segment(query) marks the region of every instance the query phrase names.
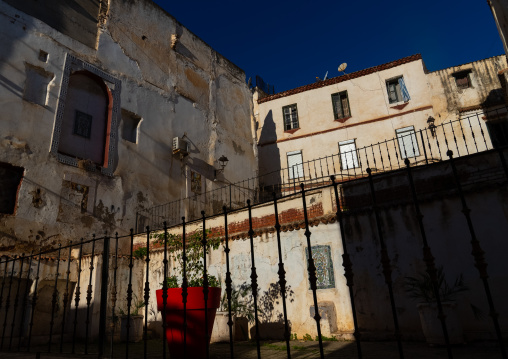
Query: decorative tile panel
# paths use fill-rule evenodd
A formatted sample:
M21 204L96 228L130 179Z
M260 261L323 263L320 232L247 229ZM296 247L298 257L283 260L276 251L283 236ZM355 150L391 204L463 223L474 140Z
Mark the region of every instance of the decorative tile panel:
M311 247L312 255L316 269L317 285L317 289L335 288L335 284L333 268L333 264L331 254L331 249L329 245L319 245ZM309 257L308 248L305 248L307 263L307 269L308 267L308 261ZM310 283L309 288L310 290Z
M191 191L196 195L198 195L202 193L202 183L201 174L198 173L191 170Z

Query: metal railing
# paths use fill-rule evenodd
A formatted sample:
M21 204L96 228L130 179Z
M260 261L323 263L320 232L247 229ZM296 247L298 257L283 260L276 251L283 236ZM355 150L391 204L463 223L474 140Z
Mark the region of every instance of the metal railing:
M377 173L395 170L405 167L404 162L407 157L412 165L421 165L446 160L446 151L453 150L455 158L488 150L508 144L508 127L500 126L493 137L485 119L496 118L507 114L507 107L502 107L491 111L478 113L430 127L406 132L396 137L350 151L335 154L303 162L294 166L275 171L224 186L217 189L149 208L138 212L136 218L136 230L149 226L154 229L161 229L163 222L173 225L178 223L173 219L184 216L190 220L199 219L201 211L211 214L222 213L222 207L226 206L229 210L243 208L248 199L254 204L270 201L274 191L279 197L299 191L299 184L304 183L307 188L329 184L330 175L334 175L338 182L344 182L357 178L366 176L365 168L370 168L373 173Z
M30 254L0 259L1 282L0 287L0 326L1 332L0 351L96 354L100 357L135 357L130 351L131 344L127 338L122 352L115 352L106 340L114 337L114 322L118 315L120 298L126 298L126 315L128 324L135 308L135 292L144 294L143 350L136 356L147 358L155 351L167 358L167 344L163 341L158 348L148 347L148 328L156 324L149 322L149 308L154 299L150 294L155 286L150 275L155 268L160 268L165 279L169 275L168 241L164 240L161 248L165 253L158 263L154 263L152 230L147 227L142 239L145 250L140 256L134 249L135 238L133 229L128 236L96 237L45 250L39 249ZM394 296L392 265L393 256L400 256L383 240L383 216L376 200L377 193L372 168L365 168L372 201L368 206L375 217L379 245L374 241L370 244L380 262L376 269L384 278L391 305L389 309L393 317L393 336L400 358L404 358L404 347L399 326L399 309L396 304L402 294L398 291L399 298ZM406 185L411 194L408 202L413 211L410 215L418 223L413 245L418 251L429 275L437 303L448 358L452 358L453 349L449 339L447 323L443 314L441 294L431 245L426 236L427 227L422 220L421 202L416 191L413 176L414 168L408 158L404 160ZM448 170L453 177L453 196L459 196L462 207L454 209L466 218L463 232L469 234L474 264L481 278L491 317L491 321L502 358L507 358L491 291L489 287L486 258L478 240L452 152L448 151ZM340 184L332 175L320 189L330 189L336 205L335 219L339 225L325 235L341 242L342 264L351 302L357 358L362 358L362 339L355 306L359 297L354 292L353 263L349 251L356 240L344 227L348 217L356 214L341 211L343 199L339 194ZM298 190L284 196L301 203L297 206L302 209L302 227L305 231L302 245L307 249L308 260L307 274L310 282L320 359L325 357L318 298L316 269L313 247L320 236L310 232L311 223L306 197L317 188L301 184ZM269 205L273 210L275 232L273 237L277 244L278 251L270 255L278 260L278 290L283 306L282 320L287 359L291 357L289 314L286 310L287 287L285 255L281 241L282 232L278 208L279 197L274 196ZM250 257L250 283L255 319L255 341L257 357L261 358L261 339L258 331L260 324L257 293L259 287L256 260L261 255L258 248L254 246L253 204L248 200L244 214L248 219L248 240L251 247L242 247ZM223 213L215 219L225 224L222 241L225 260L225 285L229 322L229 353L231 358L235 358L235 346L233 340L232 302L233 280L236 276L235 268L230 265L230 239L227 207L223 207ZM203 292L206 307L208 297L208 281L207 254L203 249ZM208 239L205 229L210 228L211 217L201 213L200 226L203 230L202 244L205 248ZM179 228L183 244L188 233L186 227L189 222L183 217ZM133 268L142 273L141 287L134 288ZM164 279L162 286L162 308L168 303L167 285ZM183 280L182 297L187 299L188 287ZM36 345L34 341L36 328L43 342ZM183 269L187 266L186 250L183 246ZM164 222L163 239L169 237L167 224ZM170 324L163 319L161 324L164 332ZM186 333L186 315L181 329ZM132 328L127 324L126 339ZM409 273L397 273L399 279ZM39 288L44 280L46 291ZM184 338L184 351L189 349ZM508 171L505 167L505 180L508 179ZM407 219L394 217L395 222ZM41 305L46 309L38 310Z

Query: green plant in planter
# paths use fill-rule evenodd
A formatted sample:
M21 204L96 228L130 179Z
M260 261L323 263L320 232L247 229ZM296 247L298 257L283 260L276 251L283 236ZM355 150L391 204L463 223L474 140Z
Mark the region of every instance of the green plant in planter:
M130 315L135 316L136 316L140 315L139 311L143 308L144 308L146 304L143 299L138 299L138 298L134 293L133 295L133 300L131 303L131 308ZM127 309L119 308L119 315L122 316L127 316Z
M186 249L185 253L187 258L186 265L187 287L203 287L203 276L204 267L203 258L203 243L202 245L203 234L203 230L199 230L186 237ZM183 243L181 235L167 234L167 240L164 232L163 232L152 236L157 239L154 243L164 245L165 240L167 243L167 248L170 253L170 257L175 266L173 268L178 275L173 275L166 278L166 284L167 288L177 288L181 287L183 283L179 278L183 278L183 271L184 267L183 258ZM206 254L210 254L210 250L215 250L219 248L220 242L220 238L213 238L207 238L206 249ZM214 275L208 275L208 287L220 287L220 282ZM209 231L205 230L205 236L208 237ZM165 284L161 283L162 287Z
M232 288L231 295L231 312L232 316L237 317L243 317L252 323L255 319L253 307L250 299L249 301L248 295L253 292L250 286L243 285L236 289ZM219 310L223 312L228 312L228 303L227 294L225 291L221 298Z
M436 298L431 279L428 273L425 271L420 273L415 277L406 277L404 285L406 291L411 298L427 303L431 303L436 302ZM441 301L446 302L455 300L457 294L469 290L469 289L464 283L462 274L455 279L454 283L450 285L445 278L442 265L441 267L437 268L437 282Z

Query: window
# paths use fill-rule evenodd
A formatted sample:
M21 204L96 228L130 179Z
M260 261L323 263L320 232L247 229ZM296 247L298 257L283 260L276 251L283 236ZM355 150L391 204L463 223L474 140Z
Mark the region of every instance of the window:
M17 196L18 190L23 176L24 170L23 168L14 166L7 163L0 162L0 213L5 214L14 214L16 206Z
M60 136L60 142L58 148L58 152L84 160L89 160L100 166L104 164L106 138L108 119L109 95L107 87L103 81L98 77L86 71L80 71L71 75L69 79L65 108L63 115L62 130Z
M470 75L471 71L472 70L466 70L464 71L458 72L453 74L458 89L466 89L471 87Z
M297 106L298 105L294 104L292 105L286 106L282 108L283 110L284 126L284 130L286 131L299 128L298 115L297 110Z
M398 139L399 148L402 158L408 158L415 157L419 156L419 149L415 131L413 126L409 126L396 130L397 139Z
M390 104L395 103L402 102L408 102L410 99L409 93L405 85L403 77L399 77L394 79L388 80L386 83L388 96Z
M99 171L104 174L112 176L114 170L113 166L114 162L118 129L117 122L119 118L121 82L115 78L95 67L82 61L71 55L67 55L60 92L51 148L51 152L62 163L78 167L84 163L88 164L84 168L90 171Z
M342 119L347 118L351 116L350 111L348 99L347 91L343 91L345 92L335 93L337 94L332 94L332 101L334 113L334 119Z
M289 175L289 179L303 178L303 161L302 152L300 151L293 151L287 153L288 169Z
M341 161L341 169L346 170L358 167L358 159L356 149L355 140L349 140L345 141L339 142L339 150Z

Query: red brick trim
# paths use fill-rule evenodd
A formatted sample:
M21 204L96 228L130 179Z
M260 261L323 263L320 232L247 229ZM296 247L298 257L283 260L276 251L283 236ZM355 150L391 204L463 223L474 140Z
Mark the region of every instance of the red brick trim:
M352 117L350 116L346 117L333 120L340 123L343 123L350 119Z
M395 117L402 116L411 113L432 109L433 107L432 105L428 105L404 112L377 118L352 124L340 126L341 127L334 128L308 134L286 138L274 141L267 142L258 144L258 146L264 146L287 141L318 135L343 129L347 128L366 124L380 121L389 119Z
M293 208L279 213L279 222L281 226L281 232L297 230L305 228L305 222L303 208ZM307 215L310 226L316 226L321 223L325 224L335 222L335 214L324 215L322 203L317 203L307 208ZM273 213L262 217L257 217L252 219L252 224L254 233L253 236L257 237L267 233L271 233L275 232L275 218ZM228 228L229 240L244 239L249 238L249 220L247 219L242 221L229 223ZM223 238L225 234L224 226L210 228L209 237L219 237ZM162 250L164 244L154 243L150 243L150 250ZM134 245L134 250L139 248L146 247L146 244L141 242Z
M388 69L422 59L421 54L416 54L404 58L355 72L349 74L328 79L328 80L317 82L286 91L258 99L258 104L303 92L335 84L371 74L380 71Z
M284 133L287 133L292 134L299 130L301 128L296 128L289 130L285 130Z
M405 102L407 103L400 104L393 106L390 107L393 109L401 110L407 106L409 102Z

